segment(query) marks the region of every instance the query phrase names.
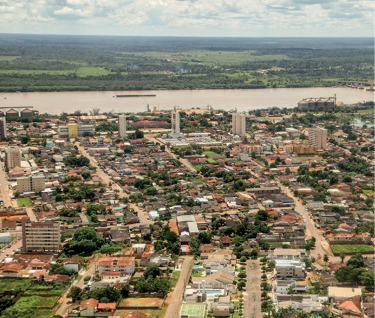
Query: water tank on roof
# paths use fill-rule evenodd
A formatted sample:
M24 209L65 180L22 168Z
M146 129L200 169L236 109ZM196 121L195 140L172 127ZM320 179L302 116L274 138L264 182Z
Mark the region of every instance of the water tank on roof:
M131 169L127 168L125 170L124 168L124 173L128 175L131 175Z

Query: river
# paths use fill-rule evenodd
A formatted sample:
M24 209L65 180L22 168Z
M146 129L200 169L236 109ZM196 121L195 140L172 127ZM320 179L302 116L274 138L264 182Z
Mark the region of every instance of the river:
M41 113L59 114L64 111L70 113L75 111L88 112L94 108L99 108L101 112L114 110L116 112L138 112L145 111L147 103L151 108L156 107L160 109L171 109L176 105L183 109L195 107L204 108L209 104L215 109L223 109L228 110L236 108L240 111L245 111L273 106L284 107L295 107L300 99L314 97L328 97L337 95L337 100L348 104L366 101L374 101L374 92L344 87L330 88L285 88L265 89L197 90L127 91L113 92L115 91L51 92L9 93L0 93L0 107L25 106L32 106ZM113 97L117 94L156 94L156 97L119 98Z

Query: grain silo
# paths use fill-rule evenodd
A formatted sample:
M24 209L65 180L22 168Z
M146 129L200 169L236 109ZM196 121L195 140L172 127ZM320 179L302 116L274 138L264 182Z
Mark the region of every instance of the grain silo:
M316 101L315 100L311 98L310 100L309 98L308 105L309 108L314 108L316 105Z
M308 101L305 99L304 99L299 102L298 103L298 108L301 109L307 109L309 105Z
M332 108L335 106L335 102L333 97L330 97L326 102L326 106Z
M32 110L27 108L21 111L21 117L33 117L34 114Z
M11 109L7 111L6 114L7 117L19 117L19 113L18 111L14 109Z
M326 100L322 98L319 98L317 102L315 103L317 103L317 107L322 107L323 109L326 105Z

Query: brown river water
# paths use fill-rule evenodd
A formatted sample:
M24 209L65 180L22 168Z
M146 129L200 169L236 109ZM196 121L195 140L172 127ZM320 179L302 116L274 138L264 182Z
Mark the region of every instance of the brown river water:
M178 106L183 109L195 107L204 108L210 105L215 109L221 109L230 110L236 108L240 111L246 111L274 106L281 107L295 107L300 100L306 98L329 97L337 95L337 100L347 104L368 101L374 101L374 92L346 87L330 88L287 88L265 89L251 89L187 90L141 91L124 91L54 92L10 93L0 93L0 107L25 106L32 106L41 113L59 114L64 111L70 113L77 110L88 112L95 108L99 108L101 112L107 111L124 112L140 112L145 110L148 103L151 109L155 107L165 110ZM115 94L156 94L156 97L145 97L115 98Z

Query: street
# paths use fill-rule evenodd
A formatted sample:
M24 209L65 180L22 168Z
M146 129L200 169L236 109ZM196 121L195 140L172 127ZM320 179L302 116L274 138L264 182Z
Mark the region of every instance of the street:
M193 264L194 256L187 256L184 258L184 262L181 269L181 273L179 278L173 291L167 296L166 303L168 303L168 307L166 312L163 318L177 318L179 315L179 311L184 290L189 278L189 275L191 271Z
M260 288L261 280L261 265L259 259L253 260L251 259L246 262L246 270L247 278L245 290L243 293L244 307L243 306L244 313L244 317L253 318L262 318L261 305L261 286Z
M5 170L4 163L1 162L0 165L0 190L3 200L5 208L6 207L11 207L12 205L11 197L12 195L11 191L9 190L7 178Z
M82 155L86 157L90 160L91 165L97 168L96 172L98 175L103 181L103 183L107 184L112 183L112 189L117 191L119 198L128 197L128 195L122 188L122 187L112 180L111 177L102 170L90 155L79 143L75 143ZM138 216L140 220L140 224L147 225L147 224L151 224L154 222L148 218L147 212L139 208L136 204L130 203L129 202L128 206L138 213Z

